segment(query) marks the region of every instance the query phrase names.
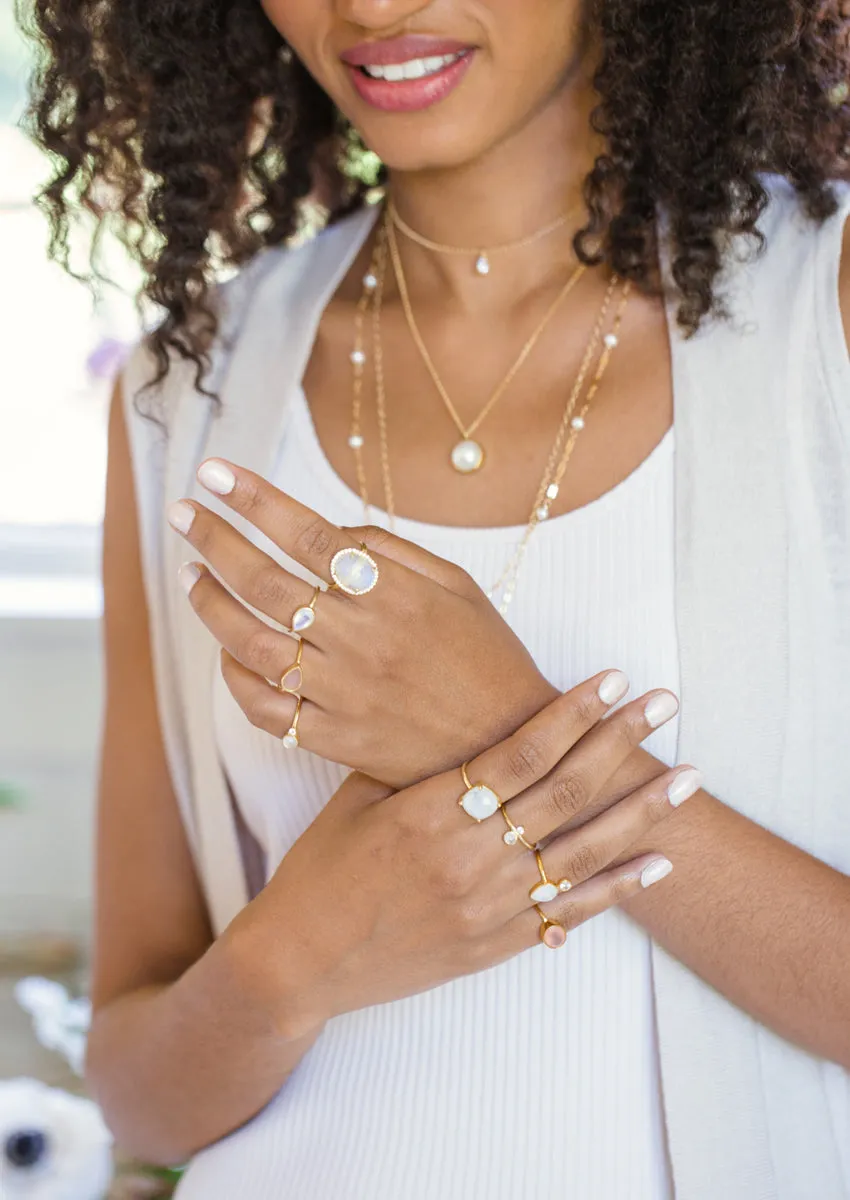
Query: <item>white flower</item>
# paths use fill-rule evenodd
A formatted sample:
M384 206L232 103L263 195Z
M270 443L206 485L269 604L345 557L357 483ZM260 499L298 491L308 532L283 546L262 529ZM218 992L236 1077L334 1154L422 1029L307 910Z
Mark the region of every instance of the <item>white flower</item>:
M111 1137L96 1104L29 1079L0 1081L0 1196L5 1200L104 1200L112 1179Z
M72 999L60 983L39 977L28 977L19 981L15 987L15 996L18 1003L32 1018L35 1035L43 1046L62 1055L77 1075L82 1075L86 1038L91 1019L91 1005L87 998Z

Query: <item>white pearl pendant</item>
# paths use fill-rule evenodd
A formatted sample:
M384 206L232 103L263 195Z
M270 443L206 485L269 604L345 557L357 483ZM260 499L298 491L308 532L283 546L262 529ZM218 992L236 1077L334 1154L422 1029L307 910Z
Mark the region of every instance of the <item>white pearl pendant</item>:
M486 253L482 252L475 261L475 271L479 276L486 277L490 272L490 262Z
M483 448L478 442L472 439L465 439L455 444L451 452L451 461L455 470L462 474L470 474L476 472L483 464L485 456Z

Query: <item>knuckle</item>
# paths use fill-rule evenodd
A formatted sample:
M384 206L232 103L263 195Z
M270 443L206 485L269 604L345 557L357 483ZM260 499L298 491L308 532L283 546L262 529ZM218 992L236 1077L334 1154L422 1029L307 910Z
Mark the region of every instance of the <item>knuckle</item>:
M359 536L359 540L364 542L373 550L378 550L389 541L391 535L389 531L375 525L366 525L357 531Z
M280 652L279 643L275 634L271 629L263 626L249 630L240 640L236 657L246 665L262 674L267 678L271 678L279 664Z
M265 610L269 608L283 609L292 602L292 588L287 576L280 567L271 563L262 563L253 570L248 583L249 596L256 607Z
M600 719L600 703L596 694L585 692L576 697L574 704L574 709L579 725L591 727Z
M434 871L433 884L438 896L444 900L455 901L462 901L468 896L471 885L471 877L466 864L456 857L449 857L439 862ZM465 906L459 905L455 910L459 910Z
M509 747L506 764L506 771L511 778L521 783L536 780L545 772L548 760L548 741L540 732L527 732L515 739Z
M557 813L567 819L574 817L585 807L590 798L590 791L585 781L577 771L564 771L556 775L552 782L550 789L551 802Z
M237 701L249 722L257 728L268 729L270 725L267 698L257 689L253 689Z
M587 840L581 840L576 842L570 850L568 866L568 876L574 882L587 880L596 874L604 864L602 852Z
M239 480L238 495L239 510L244 513L258 512L263 507L263 490L257 481L250 478L243 478Z
M628 874L619 873L612 878L609 889L610 905L615 906L633 895L639 887L639 880L635 878L634 873Z
M332 531L322 519L317 517L311 520L301 528L296 539L296 549L307 556L314 557L321 557L329 554L333 546L333 540Z

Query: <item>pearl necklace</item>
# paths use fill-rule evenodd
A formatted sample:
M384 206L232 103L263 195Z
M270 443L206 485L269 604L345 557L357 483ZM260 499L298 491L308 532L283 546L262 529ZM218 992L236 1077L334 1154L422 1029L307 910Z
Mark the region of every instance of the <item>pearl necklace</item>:
M606 318L620 280L613 274L607 289L573 386L570 392L534 501L525 531L501 575L486 593L505 617L515 593L516 581L535 528L549 518L577 439L586 424L586 417L614 351L620 343L619 332L631 288L630 281L623 282L611 330L603 334ZM352 414L348 443L354 454L357 478L366 524L374 523L369 498L363 454L362 408L364 371L367 361L364 337L365 316L371 307L376 404L381 470L385 507L391 532L395 532L395 508L389 456L381 331L381 314L390 226L385 220L379 229L370 267L363 279L363 287L355 315L355 341L350 357L353 369ZM579 408L580 398L594 358L598 354L597 365L583 402Z
M392 224L410 240L431 252L472 258L474 262L474 272L481 277L487 277L491 272L491 256L508 251L522 248L546 237L565 225L580 211L581 205L576 205L548 224L533 233L512 241L488 248L474 248L454 246L433 241L416 231L403 220L398 212L391 196L387 205L387 213Z
M450 454L451 465L461 474L470 474L480 469L485 459L484 447L472 436L505 393L515 377L532 352L558 308L586 271L585 264L579 264L548 308L503 379L470 425L464 425L445 387L423 340L414 316L392 220L386 220L385 227L392 263L405 317L414 342L447 411L461 436L461 440L454 445Z

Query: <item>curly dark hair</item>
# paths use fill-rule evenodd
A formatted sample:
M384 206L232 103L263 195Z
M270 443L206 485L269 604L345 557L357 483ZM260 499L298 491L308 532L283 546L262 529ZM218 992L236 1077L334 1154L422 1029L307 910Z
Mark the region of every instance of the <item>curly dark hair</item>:
M265 247L286 243L298 230L307 199L319 190L330 223L362 203L370 182L352 169L358 136L291 52L256 0L27 0L16 1L18 23L42 48L21 126L59 161L54 178L34 197L51 225L50 254L73 274L68 261L68 216L86 208L104 225L110 221L145 273L142 295L166 311L151 337L161 380L169 368L169 347L194 363L199 391L209 365L208 350L219 326L211 285L216 264L238 269ZM656 213L659 203L667 210L680 327L692 333L707 315L724 312L716 279L723 265L723 234L753 234L768 200L762 176L775 173L792 182L809 217L820 221L836 209L831 180L850 174L850 9L846 0L589 0L586 16L602 47L594 82L600 98L591 120L607 144L583 184L589 219L574 241L577 254L588 263L603 261L647 291L658 290ZM252 144L260 112L264 115L262 145ZM98 237L96 231L90 257L94 275Z

